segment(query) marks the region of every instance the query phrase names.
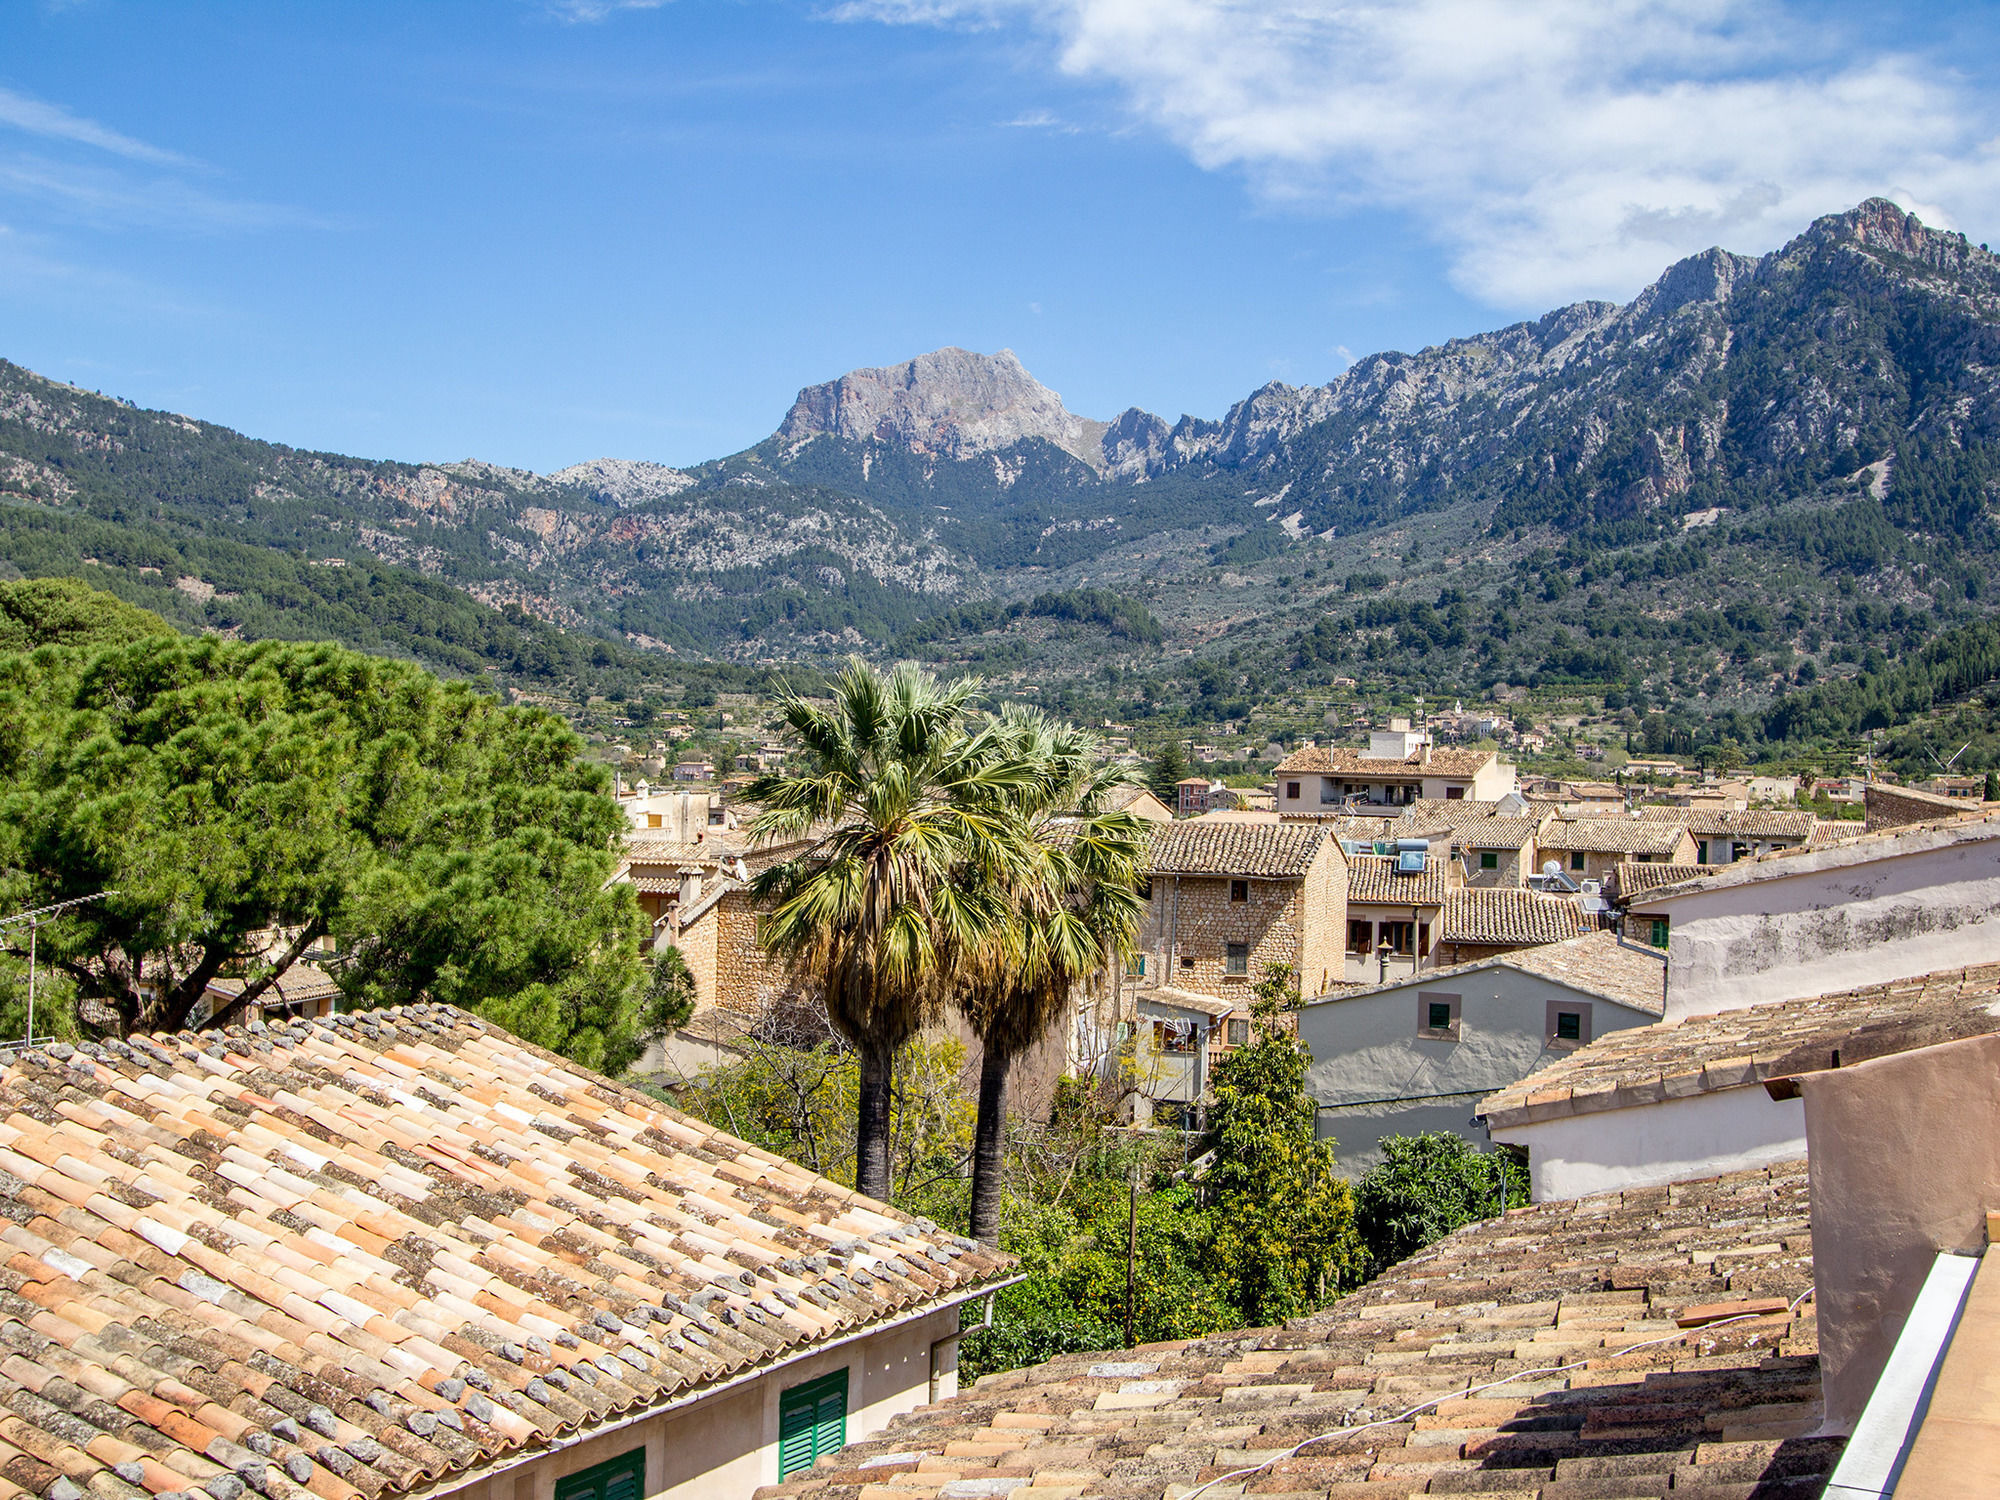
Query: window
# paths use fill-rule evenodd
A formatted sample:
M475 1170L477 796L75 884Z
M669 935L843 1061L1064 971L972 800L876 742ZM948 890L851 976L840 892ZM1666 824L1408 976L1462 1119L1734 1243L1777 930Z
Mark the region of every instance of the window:
M1551 1001L1547 1003L1546 1026L1546 1041L1551 1046L1566 1050L1586 1045L1593 1039L1592 1007L1589 1002L1563 1001Z
M1225 945L1225 975L1232 977L1248 977L1249 944L1232 942Z
M1180 968L1184 971L1190 971L1196 968L1196 959L1192 956L1185 955L1180 958Z
M1199 1030L1197 1023L1191 1018L1177 1018L1169 1020L1155 1020L1154 1025L1155 1051L1168 1054L1192 1054L1198 1050Z
M1129 957L1126 966L1126 973L1128 977L1143 978L1146 972L1146 955L1142 953L1135 953Z
M1650 945L1665 950L1669 945L1669 919L1665 917L1653 917L1648 919Z
M1460 1039L1461 996L1455 993L1426 991L1418 993L1418 1035L1420 1039L1440 1040L1456 1042Z
M1152 897L1152 880L1148 877L1141 879L1138 883L1138 892L1141 899L1150 901Z
M1415 924L1405 921L1379 923L1382 942L1386 943L1396 955L1410 956L1414 953Z
M1373 925L1370 921L1350 919L1347 925L1348 929L1347 951L1351 954L1367 955L1372 951L1373 939Z
M819 1379L782 1392L780 1405L779 1480L811 1467L818 1457L834 1452L845 1445L848 1371L844 1368ZM555 1500L571 1500L559 1493ZM636 1494L630 1500L641 1500Z
M1445 800L1464 800L1465 788L1461 786L1448 786L1445 790Z
M663 825L663 815L656 813L647 813L648 828L661 828Z
M1287 781L1286 786L1286 799L1296 801L1300 799L1300 783L1296 781Z
M1341 800L1341 791L1332 780L1322 778L1320 786L1320 795L1319 799L1322 805L1331 805L1338 804Z
M554 1489L555 1500L641 1500L646 1491L644 1449L638 1448L598 1465L558 1479Z
M1710 863L1709 850L1709 843L1705 840L1697 841L1697 864L1706 865Z
M1231 880L1230 885L1230 891L1229 898L1232 903L1247 903L1249 899L1249 884L1247 880Z
M1571 851L1569 865L1570 871L1579 872L1585 870L1585 854L1581 851Z
M1481 850L1480 855L1480 868L1484 871L1498 870L1498 850Z
M1250 1023L1245 1019L1230 1019L1227 1023L1226 1039L1229 1045L1234 1046L1246 1045L1249 1041Z

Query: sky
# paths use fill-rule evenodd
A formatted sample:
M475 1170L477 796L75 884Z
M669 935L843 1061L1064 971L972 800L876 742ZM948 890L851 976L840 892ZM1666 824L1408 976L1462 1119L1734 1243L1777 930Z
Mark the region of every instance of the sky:
M1128 406L1214 417L1265 382L1325 383L1361 355L1493 328L1584 297L1629 298L1675 259L1713 244L1757 254L1874 193L1981 241L2000 239L2000 16L1997 7L1773 0L856 0L243 0L10 0L0 8L0 357L77 384L301 447L404 460L484 459L544 471L604 455L685 464L737 451L772 432L800 386L946 345L1012 350L1077 413L1107 419Z

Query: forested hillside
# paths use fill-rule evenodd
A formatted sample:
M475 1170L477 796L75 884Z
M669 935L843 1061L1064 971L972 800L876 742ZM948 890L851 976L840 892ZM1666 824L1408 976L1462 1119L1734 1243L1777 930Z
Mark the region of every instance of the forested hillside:
M1011 684L1087 683L1092 704L1208 712L1335 680L1438 692L1572 686L1623 703L1794 737L1908 708L1910 693L1884 685L1932 641L1984 619L2000 579L2000 257L1873 200L1757 260L1716 250L1678 264L1626 306L1592 302L1417 353L1370 355L1324 387L1266 386L1214 422L1129 411L1105 423L1074 416L1012 358L953 350L806 389L771 440L694 469L603 459L544 476L473 462L426 466L303 452L58 384L0 363L0 571L88 576L188 627L259 637L323 637L514 683L620 686L824 662L853 649L976 666Z

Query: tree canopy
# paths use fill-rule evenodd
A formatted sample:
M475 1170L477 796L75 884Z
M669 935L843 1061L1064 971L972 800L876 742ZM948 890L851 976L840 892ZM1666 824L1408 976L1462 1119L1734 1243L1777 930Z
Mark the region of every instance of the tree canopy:
M187 1025L211 979L237 975L253 995L324 936L338 946L331 968L351 1006L433 999L478 1010L525 1038L614 1072L642 1047L642 921L627 886L606 887L623 821L600 769L579 761L577 737L553 715L503 706L466 684L443 684L420 668L334 647L149 634L108 646L48 645L0 659L0 897L20 908L111 889L118 894L72 912L40 934L40 956L72 979L84 1010L106 1030L169 1029ZM57 590L40 614L59 640L88 640L90 631L62 625L65 596ZM114 635L136 627L115 600L103 610Z

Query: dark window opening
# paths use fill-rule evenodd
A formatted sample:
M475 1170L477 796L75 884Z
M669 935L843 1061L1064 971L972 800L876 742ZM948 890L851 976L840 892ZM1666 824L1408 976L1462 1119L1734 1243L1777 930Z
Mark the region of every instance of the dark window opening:
M1421 992L1418 996L1418 1034L1420 1038L1455 1042L1460 1039L1461 997L1457 994L1446 992Z
M1249 1041L1250 1022L1244 1019L1229 1019L1226 1034L1228 1044L1232 1046L1246 1045Z
M1196 959L1192 956L1182 956L1180 959L1180 968L1184 971L1193 970L1196 966Z
M1569 870L1579 872L1585 870L1585 854L1581 851L1575 851L1570 854Z
M1568 1041L1580 1041L1582 1033L1582 1019L1580 1013L1572 1011L1562 1011L1556 1016L1556 1039Z
M1649 943L1654 947L1664 949L1669 946L1669 919L1665 917L1654 917L1649 920Z
M1374 938L1373 923L1369 921L1350 919L1348 923L1348 936L1347 951L1352 954L1366 955L1372 952Z
M1498 852L1494 850L1482 850L1480 854L1480 869L1485 870L1498 870Z
M1449 1002L1427 1002L1428 1025L1432 1029L1442 1030L1449 1028L1452 1023L1452 1010Z
M1230 885L1230 901L1236 903L1246 903L1249 899L1249 884L1247 880L1231 880Z
M1247 976L1248 969L1249 947L1247 943L1227 943L1225 947L1225 974L1229 976Z
M1300 783L1296 781L1287 781L1286 786L1286 799L1297 801L1300 797Z

